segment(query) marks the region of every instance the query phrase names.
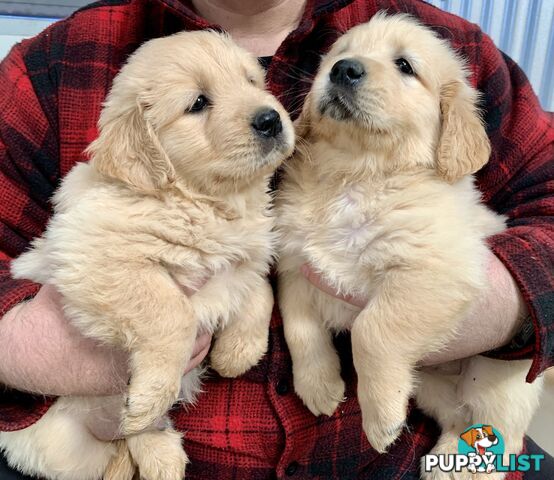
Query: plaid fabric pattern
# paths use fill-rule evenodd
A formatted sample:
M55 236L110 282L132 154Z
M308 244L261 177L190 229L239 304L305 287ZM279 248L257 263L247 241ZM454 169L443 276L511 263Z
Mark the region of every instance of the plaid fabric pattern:
M474 84L483 92L483 108L493 148L491 160L478 175L478 184L488 205L509 217L509 229L491 239L491 247L515 277L530 311L535 329L535 343L517 352L494 352L502 358L533 358L529 381L554 363L554 115L543 112L525 76L515 64L496 49L491 40L474 25L417 0L309 0L299 27L289 35L275 54L267 72L268 85L294 117L298 113L322 54L344 30L371 18L379 10L411 13L451 42L468 59ZM77 161L84 160L82 151L97 134L96 125L102 102L117 71L130 53L146 40L184 30L218 28L197 17L185 0L104 0L87 7L15 47L0 67L0 314L37 292L38 285L9 278L9 260L22 252L32 238L42 233L50 213L49 199L61 179ZM347 399L332 417L314 418L292 391L291 366L277 306L272 319L269 351L261 363L241 378L231 381L210 375L197 406L187 409L177 408L171 413L177 427L185 432L185 445L191 459L187 479L228 479L313 478L410 480L418 478L419 458L431 449L439 433L437 425L413 406L409 412L409 427L387 455L378 455L369 445L362 431L348 336L339 336L336 341L343 360L343 375L348 384ZM4 391L0 395L0 430L16 430L29 426L45 412L54 399ZM520 474L511 474L509 480L521 479Z

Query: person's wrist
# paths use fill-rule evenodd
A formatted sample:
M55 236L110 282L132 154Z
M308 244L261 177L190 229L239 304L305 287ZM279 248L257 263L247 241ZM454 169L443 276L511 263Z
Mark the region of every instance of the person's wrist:
M525 320L529 315L528 309L523 297L515 280L510 272L503 262L494 254L494 253L489 252L487 263L487 276L490 288L486 291L481 299L475 303L478 309L477 314L481 314L484 318L488 311L495 315L498 335L496 337L491 336L492 341L490 347L485 352L499 348L509 344L520 330Z
M9 359L11 356L9 352L10 345L13 345L13 333L12 335L13 323L15 318L27 302L27 300L15 305L5 313L0 320L0 353L0 364L0 385L10 388L18 388L13 384L12 377L13 372L9 364ZM2 358L5 356L8 358Z
M0 321L0 383L18 390L49 395L107 395L120 392L125 388L127 367L127 354L97 344L91 340L85 338L64 318L59 296L51 286L43 286L33 299L13 307Z

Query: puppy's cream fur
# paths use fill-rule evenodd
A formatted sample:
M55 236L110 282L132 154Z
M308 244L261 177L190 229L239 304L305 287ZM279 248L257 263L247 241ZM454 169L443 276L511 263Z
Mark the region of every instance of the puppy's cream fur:
M181 33L146 43L132 56L116 78L100 118L100 136L90 145L91 163L76 165L64 180L54 199L55 213L44 235L33 242L32 249L13 262L13 276L55 285L63 297L65 316L86 336L130 352L130 380L127 395L121 398L123 440L113 444L96 441L82 424L83 413L106 401L101 398L61 398L38 423L24 430L0 434L0 445L11 464L23 472L57 480L96 480L104 477L122 480L132 477L135 463L143 480L177 480L183 477L187 458L181 447L181 435L170 429L136 434L164 415L178 397L183 370L190 359L197 332L214 332L216 339L211 355L211 363L222 376L238 376L257 363L266 350L273 295L266 277L275 246L274 222L269 211L268 179L278 165L292 152L295 137L292 125L280 103L264 89L264 76L257 60L235 45L228 37L211 32ZM282 132L274 138L264 138L251 128L255 113L268 108L275 109L281 116ZM198 369L185 376L183 398L190 402L198 385ZM195 112L189 111L201 94L208 98L208 108ZM209 275L210 279L196 294L188 298L181 287L193 288Z
M416 372L416 364L429 352L443 347L456 334L461 318L485 286L484 260L487 254L486 237L504 229L504 219L483 206L471 175L488 161L490 146L476 107L477 94L468 81L464 64L444 42L408 16L379 16L343 35L325 56L298 121L299 147L287 168L276 203L281 242L279 266L279 297L287 342L292 356L295 390L314 415L331 415L345 394L339 361L330 332L351 328L354 363L358 376L358 397L362 412L364 429L372 446L384 453L404 428L408 398L417 391L418 404L439 421L444 431L435 450L457 454L458 435L473 423L489 422L504 434L508 453L520 452L523 436L536 406L541 382L525 384L526 361L509 363L478 357L467 360L462 375L451 377ZM329 296L312 286L299 271L302 264L308 262L342 294L368 296L369 302L362 310ZM366 73L349 91L334 86L329 75L334 65L341 59L353 59L362 63ZM398 65L398 58L407 58L417 75L403 74ZM438 471L424 478L452 478Z

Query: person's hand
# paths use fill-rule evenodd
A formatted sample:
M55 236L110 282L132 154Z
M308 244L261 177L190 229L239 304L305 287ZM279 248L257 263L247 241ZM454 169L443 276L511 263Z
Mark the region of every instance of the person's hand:
M431 353L422 361L422 365L429 366L435 365L472 356L504 346L514 337L521 325L522 320L526 314L526 308L516 284L505 265L490 251L486 261L487 269L488 287L470 308L467 314L462 321L457 338L453 339L440 351ZM302 274L315 286L329 295L363 309L367 303L367 298L338 295L334 288L328 285L318 273L306 264L301 267Z
M44 285L33 299L18 305L5 314L0 321L0 383L13 389L48 395L117 395L126 389L128 372L126 353L97 343L90 339L84 337L64 318L60 296L52 286ZM200 364L210 349L211 335L202 335L197 339L193 355L184 373L188 372ZM106 422L96 422L91 418L90 424L98 425L98 435L102 437L109 436ZM110 417L106 411L95 416L97 420ZM112 430L116 432L120 422L115 421Z

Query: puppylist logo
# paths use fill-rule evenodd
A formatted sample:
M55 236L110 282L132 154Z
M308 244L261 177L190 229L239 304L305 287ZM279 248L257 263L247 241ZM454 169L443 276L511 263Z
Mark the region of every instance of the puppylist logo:
M470 427L460 434L457 454L429 454L424 457L423 467L426 472L430 472L434 469L438 469L444 472L461 472L466 470L472 473L515 472L540 471L541 463L544 459L544 455L522 455L510 454L504 457L505 446L502 434L491 425L475 424Z

